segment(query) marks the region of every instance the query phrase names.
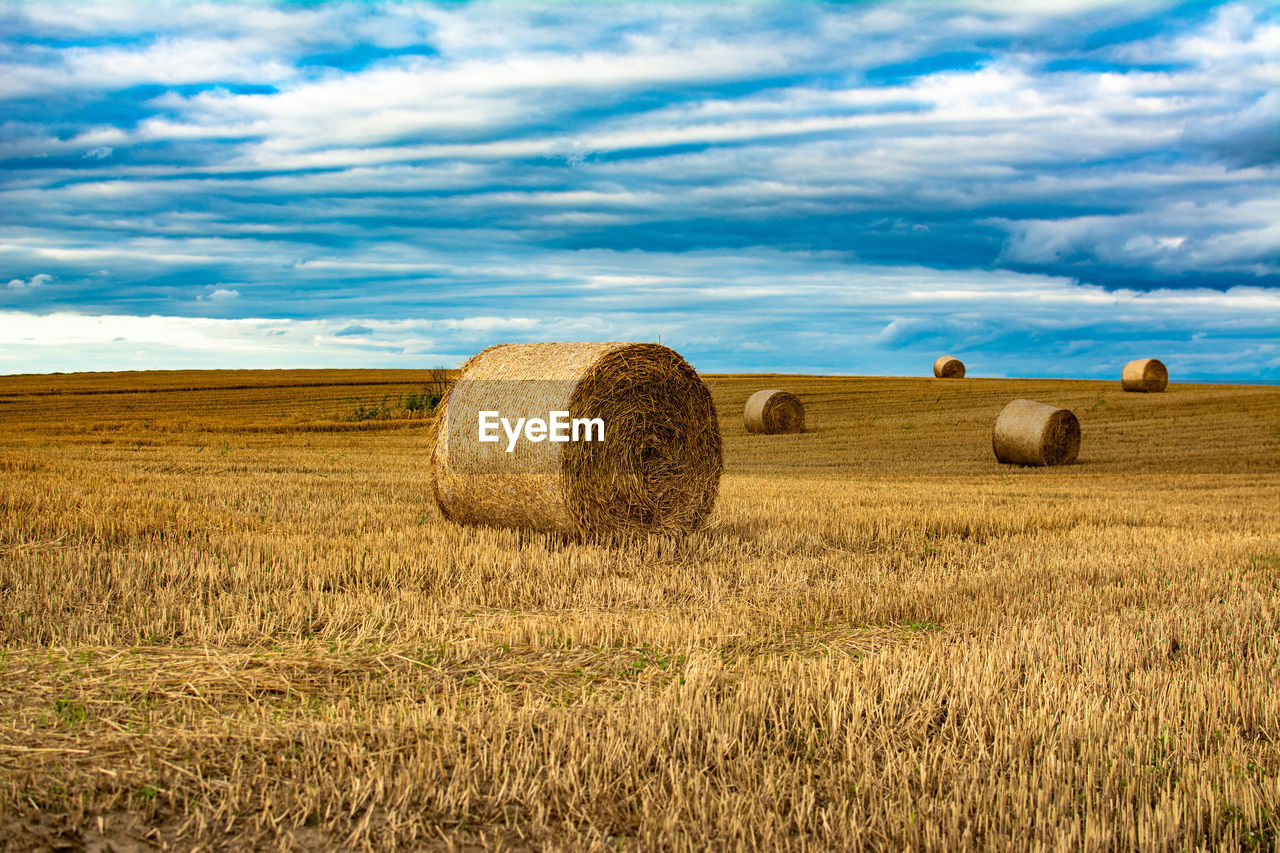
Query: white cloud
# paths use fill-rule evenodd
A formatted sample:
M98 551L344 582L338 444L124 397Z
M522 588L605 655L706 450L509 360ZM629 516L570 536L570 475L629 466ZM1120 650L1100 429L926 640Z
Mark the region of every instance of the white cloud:
M1106 263L1151 267L1176 272L1200 269L1234 270L1262 275L1280 272L1280 197L1263 197L1234 204L1219 202L1208 204L1176 202L1156 211L1134 214L1096 215L1048 220L997 221L1012 233L1002 254L1006 260L1036 263L1055 263L1079 254ZM1208 223L1217 224L1219 228L1205 228Z
M28 279L15 278L7 282L6 289L12 291L25 291L41 287L54 279L51 274L40 273L32 276Z
M232 40L215 40L193 37L158 40L143 47L71 47L59 52L53 62L12 61L5 64L5 74L0 80L0 98L32 97L64 90L113 90L141 84L177 85L212 81L255 83L283 81L294 77L294 66L279 59L247 51L245 44Z
M690 357L701 370L793 368L838 373L913 373L935 349L960 350L976 375L1107 375L1116 353L1156 351L1182 376L1207 375L1238 368L1243 375L1257 375L1257 365L1275 357L1274 318L1280 314L1280 293L1262 288L1108 291L1056 277L974 270L942 271L919 268L849 267L832 258L759 251L743 254L691 253L662 257L603 252L563 255L523 272L536 287L580 290L570 314L559 300L523 303L518 315L440 308L419 319L339 318L307 320L234 319L0 311L0 343L10 358L4 369L16 372L139 366L132 352L140 347L169 366L452 366L494 340L662 340ZM811 360L818 340L818 363L788 361L803 352ZM1004 354L1014 344L1016 360Z
M46 268L58 276L58 306L73 298L122 315L203 304L211 313L353 315L340 326L273 328L270 335L313 351L403 353L428 347L459 354L503 336L655 336L721 352L748 352L742 341L770 340L775 353L813 352L802 337L841 347L865 346L886 365L920 341L995 341L1011 335L1145 336L1150 316L1172 335L1206 322L1223 333L1261 334L1254 312L1274 311L1264 294L1159 288L1148 294L1078 283L1108 265L1152 283L1220 273L1227 285L1278 272L1280 215L1275 196L1280 26L1265 5L1233 4L1158 18L1163 3L973 1L953 4L324 4L306 7L192 3L11 4L1 15L17 35L0 56L0 92L36 99L50 114L12 102L14 119L0 126L0 157L20 161L0 186L0 209L11 211L0 247L0 264L14 272ZM1046 277L923 268L991 264L1038 263L1062 274ZM440 322L411 330L360 319L418 312ZM142 104L128 87L153 84L166 90ZM205 332L257 341L236 325ZM1132 22L1156 35L1124 40ZM1088 352L1053 343L1077 364ZM3 292L40 289L16 277ZM735 248L676 252L671 245ZM893 266L858 265L859 254Z

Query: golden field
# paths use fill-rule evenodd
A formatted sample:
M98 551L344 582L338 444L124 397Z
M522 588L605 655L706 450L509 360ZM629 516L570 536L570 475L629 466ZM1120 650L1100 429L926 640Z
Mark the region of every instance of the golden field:
M725 439L725 477L709 527L685 540L651 539L613 547L443 522L430 499L426 419L347 422L351 409L419 389L425 374L412 371L217 371L0 377L0 849L389 849L1280 849L1280 388L1174 385L1164 395L1123 394L1118 381L709 376ZM1078 464L1051 470L998 466L989 443L994 416L1015 396L1072 408L1084 430ZM769 386L794 391L806 405L809 433L747 436L740 413L749 393Z

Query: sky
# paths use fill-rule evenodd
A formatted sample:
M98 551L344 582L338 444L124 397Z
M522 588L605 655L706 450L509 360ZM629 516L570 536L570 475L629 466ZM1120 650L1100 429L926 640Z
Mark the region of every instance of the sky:
M319 3L0 2L0 373L206 367L452 367L490 343L547 340L661 340L703 371L924 375L943 352L961 357L971 375L1117 378L1125 360L1155 355L1181 380L1280 383L1280 9L1273 3L1064 2Z

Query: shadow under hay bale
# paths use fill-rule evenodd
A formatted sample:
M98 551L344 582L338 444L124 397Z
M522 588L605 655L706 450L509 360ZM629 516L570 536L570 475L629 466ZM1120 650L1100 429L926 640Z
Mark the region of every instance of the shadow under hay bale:
M747 431L751 433L777 434L782 433L797 433L805 431L805 418L803 405L797 397L787 392L774 389L756 391L748 398L744 410L744 421Z
M938 358L934 363L933 368L934 376L938 378L959 379L964 378L966 370L962 361L952 356L945 355Z
M1164 391L1168 384L1168 372L1166 367L1159 359L1149 358L1131 361L1126 364L1122 371L1122 387L1124 391L1133 392L1145 392L1152 393Z
M674 351L660 345L610 342L510 344L488 348L468 361L440 403L433 433L432 473L434 498L445 517L458 522L587 535L645 532L680 533L698 528L711 511L717 494L722 465L719 424L710 393L692 367ZM514 425L519 418L549 419L551 412L567 412L574 419L601 419L603 440L589 427L571 441L530 441L527 434L512 442L501 427L496 442L480 442L479 413L494 412Z
M1018 399L1009 403L998 416L993 429L992 442L994 453L1000 463L1037 466L1050 466L1067 464L1075 460L1078 453L1081 436L1079 421L1071 411L1024 399Z

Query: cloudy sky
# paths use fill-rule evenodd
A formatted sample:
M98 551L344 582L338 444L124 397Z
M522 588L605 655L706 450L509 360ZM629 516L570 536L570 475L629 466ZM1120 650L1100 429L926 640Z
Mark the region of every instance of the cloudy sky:
M714 3L71 3L0 3L0 373L128 368L452 365L491 342L662 338L702 370L922 374L942 351L962 357L973 375L1110 377L1131 357L1161 356L1176 380L1280 382L1280 9L1271 3L1090 2Z

